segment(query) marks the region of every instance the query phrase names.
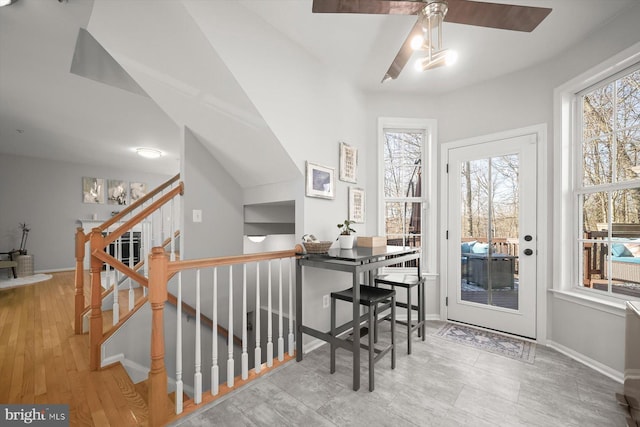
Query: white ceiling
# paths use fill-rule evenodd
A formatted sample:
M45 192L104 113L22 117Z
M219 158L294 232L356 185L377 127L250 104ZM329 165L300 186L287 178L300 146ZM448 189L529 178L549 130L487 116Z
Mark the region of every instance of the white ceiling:
M93 2L86 0L21 0L12 6L0 8L0 154L4 153L96 164L117 164L122 167L167 174L179 172L181 130L151 99L71 74L69 70L79 28L87 28ZM405 92L433 95L441 94L532 66L558 55L638 0L492 0L498 3L548 7L554 10L533 33L524 33L445 23L443 30L443 45L458 51L459 59L455 66L417 74L409 64L397 80L381 84L381 79L415 21L415 16L360 15L352 14L311 14L311 0L239 0L242 5L312 54L332 72L340 74L365 91L394 93ZM137 146L149 146L161 149L167 154L159 161L144 160L134 155L132 149Z

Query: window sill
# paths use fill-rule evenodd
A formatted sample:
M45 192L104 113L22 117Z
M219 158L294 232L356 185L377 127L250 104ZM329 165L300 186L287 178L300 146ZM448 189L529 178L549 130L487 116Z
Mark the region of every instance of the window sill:
M618 316L624 317L626 308L625 304L625 300L601 296L595 296L588 292L581 291L577 289L567 290L562 290L550 289L549 292L556 298L608 313Z

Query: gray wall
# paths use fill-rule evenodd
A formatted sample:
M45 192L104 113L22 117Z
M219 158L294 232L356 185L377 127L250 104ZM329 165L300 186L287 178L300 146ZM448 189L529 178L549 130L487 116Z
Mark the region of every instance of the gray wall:
M30 229L26 248L29 254L34 254L34 267L36 271L47 271L66 270L75 268L74 243L75 229L79 226L78 219L90 219L93 213L97 214L99 219L107 219L114 210L122 210L123 206L104 204L85 204L82 200L82 176L131 181L146 182L151 190L168 179L173 175L160 175L109 167L63 162L2 154L0 158L0 251L5 252L14 248L19 248L21 237L20 223L26 222Z

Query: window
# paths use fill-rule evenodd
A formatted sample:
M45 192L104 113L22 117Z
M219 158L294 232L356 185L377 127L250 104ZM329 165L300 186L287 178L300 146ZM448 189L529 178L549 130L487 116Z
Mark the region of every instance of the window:
M636 64L576 94L574 115L577 121L573 139L575 147L574 169L577 173L574 186L574 202L578 220L575 224L577 240L579 286L587 287L597 292L625 298L640 297L640 64Z
M434 193L428 189L435 179L430 176L433 170L430 164L433 158L431 151L433 135L435 131L435 122L431 120L380 119L379 133L380 147L380 191L379 234L386 236L389 245L421 247L423 251L423 271L433 271L435 267L434 261L425 255L432 249L423 244L430 230L435 230L434 226L430 224L432 217L426 209L429 195ZM412 265L405 265L400 267L412 267Z

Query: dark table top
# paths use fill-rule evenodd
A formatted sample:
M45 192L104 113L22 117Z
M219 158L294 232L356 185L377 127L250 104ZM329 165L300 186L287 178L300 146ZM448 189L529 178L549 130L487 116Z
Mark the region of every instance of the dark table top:
M341 249L337 248L331 249L327 253L321 254L307 254L306 257L310 259L319 260L335 260L357 262L365 262L378 257L385 256L403 255L420 252L420 248L405 246L381 246L379 247L355 247L352 249Z

